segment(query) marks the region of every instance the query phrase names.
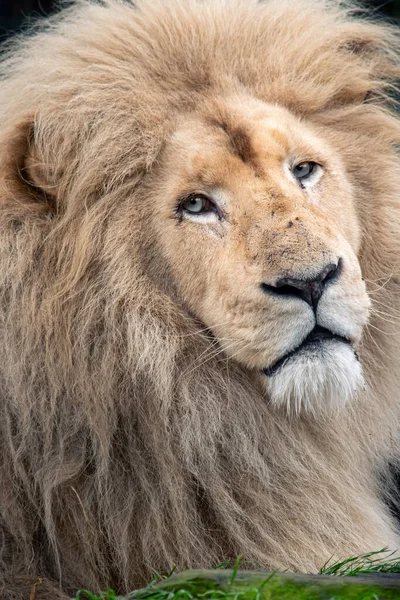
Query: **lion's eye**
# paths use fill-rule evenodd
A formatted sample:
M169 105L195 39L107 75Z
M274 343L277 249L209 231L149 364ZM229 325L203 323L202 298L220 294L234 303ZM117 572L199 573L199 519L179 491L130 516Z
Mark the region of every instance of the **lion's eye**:
M292 169L293 175L300 181L301 181L309 177L315 170L317 166L317 163L308 161L297 164Z
M215 206L211 200L205 196L200 194L196 194L189 197L181 204L181 208L189 213L194 214L204 213L212 211L215 211Z

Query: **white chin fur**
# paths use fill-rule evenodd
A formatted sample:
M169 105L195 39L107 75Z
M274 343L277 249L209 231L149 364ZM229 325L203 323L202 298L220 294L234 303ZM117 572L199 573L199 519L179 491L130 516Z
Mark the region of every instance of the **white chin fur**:
M302 412L315 413L330 412L343 408L357 393L365 385L361 365L351 347L339 341L329 340L313 349L307 349L289 358L274 375L265 377L270 400L275 406L285 407L289 413L298 413Z

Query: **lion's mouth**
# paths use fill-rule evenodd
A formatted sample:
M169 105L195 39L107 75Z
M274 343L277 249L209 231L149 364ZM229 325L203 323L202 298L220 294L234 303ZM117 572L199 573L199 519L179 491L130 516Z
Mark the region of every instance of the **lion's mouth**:
M263 369L263 373L267 376L270 377L274 375L289 361L295 356L301 353L312 350L313 351L317 350L327 342L327 341L336 340L351 346L350 340L344 337L334 333L327 329L320 326L316 325L307 337L302 341L300 345L283 356L270 366Z

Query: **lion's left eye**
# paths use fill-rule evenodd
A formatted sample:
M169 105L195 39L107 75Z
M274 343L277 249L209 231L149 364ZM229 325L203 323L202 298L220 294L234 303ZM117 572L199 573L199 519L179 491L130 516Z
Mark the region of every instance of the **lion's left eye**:
M181 208L187 212L193 214L197 214L215 211L215 206L211 200L208 197L201 194L195 194L190 196L181 204Z
M307 161L298 164L293 167L292 170L293 175L300 181L307 179L314 172L318 165L315 162Z

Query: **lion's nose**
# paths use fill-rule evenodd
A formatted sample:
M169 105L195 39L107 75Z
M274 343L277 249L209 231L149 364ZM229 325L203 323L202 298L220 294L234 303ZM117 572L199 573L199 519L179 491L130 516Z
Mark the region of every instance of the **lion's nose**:
M318 304L327 283L337 279L340 274L342 262L340 258L337 264L330 263L322 269L318 275L312 278L293 278L287 277L280 279L273 285L262 283L261 286L265 292L281 296L297 296L309 304L316 313Z

